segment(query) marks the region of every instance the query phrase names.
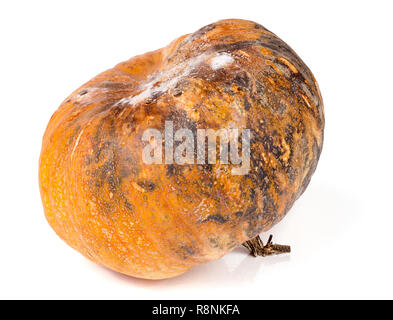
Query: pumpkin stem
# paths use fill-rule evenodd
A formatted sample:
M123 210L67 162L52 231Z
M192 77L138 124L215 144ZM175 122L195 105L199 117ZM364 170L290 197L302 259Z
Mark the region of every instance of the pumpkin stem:
M258 236L250 240L249 240L242 244L242 245L248 249L251 255L255 257L260 256L264 257L270 255L287 253L291 252L291 250L290 246L285 245L273 244L272 241L272 235L270 235L266 245L264 245L261 239L258 234Z

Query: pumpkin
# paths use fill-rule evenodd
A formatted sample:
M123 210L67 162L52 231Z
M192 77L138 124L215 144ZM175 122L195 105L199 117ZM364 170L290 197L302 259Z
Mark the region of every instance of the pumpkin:
M308 185L316 167L322 149L324 122L323 103L316 81L310 70L288 45L261 25L251 21L230 19L208 25L193 33L180 37L164 48L132 58L98 75L75 91L65 100L51 118L43 138L39 167L40 190L46 218L53 229L66 243L96 263L121 273L140 278L161 279L177 276L197 265L218 259L243 243L255 256L261 244L257 235L269 229L283 218ZM144 132L152 128L162 133L169 122L175 131L184 128L193 133L200 129L236 128L249 131L249 168L241 174L233 172L241 165L220 160L202 163L193 162L179 163L165 160L163 156L172 156L162 149L162 163L146 163L143 159L143 151L149 141L143 139ZM262 253L289 251L287 247L273 246L269 240L268 246L262 247Z

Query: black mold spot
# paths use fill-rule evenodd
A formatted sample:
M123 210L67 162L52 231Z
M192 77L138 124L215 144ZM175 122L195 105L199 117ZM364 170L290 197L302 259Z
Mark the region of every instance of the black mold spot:
M167 177L177 177L182 175L183 170L184 166L181 166L173 164L168 164L166 173Z
M197 123L193 120L189 118L188 119L187 112L184 110L176 110L169 113L166 120L173 121L174 131L178 130L179 129L190 129L195 135L196 133L197 127Z
M255 202L256 200L256 193L254 189L251 189L250 194L250 198L252 202Z
M122 193L121 196L121 197L123 201L125 206L128 210L132 212L134 211L134 207L127 199Z
M161 96L164 95L165 92L163 91L155 91L150 95L152 96L148 98L145 102L145 104L150 104L152 103Z
M202 170L206 172L211 173L213 170L213 164L205 164L201 165L198 165L198 169Z
M249 218L250 216L254 215L254 214L257 209L257 207L255 206L254 206L247 208L247 209L243 217L245 218Z
M298 173L297 174L297 169L294 168L290 165L286 167L286 172L290 183L293 184L295 183Z
M241 217L243 214L243 212L241 211L237 211L239 212L235 212L234 215L237 217Z
M232 52L232 51L244 49L258 44L256 41L238 41L240 42L231 43L227 43L217 44L212 47L212 51L223 52Z
M177 88L176 87L173 91L173 95L174 97L178 97L182 95L183 93L183 91L181 89Z
M211 221L214 221L219 223L222 224L228 221L229 221L229 217L225 217L219 214L214 214L205 219L201 221L203 223Z
M216 238L209 238L208 240L210 244L213 248L217 248L222 249L222 247L221 242L220 242L218 237L214 237Z
M295 128L290 124L288 124L285 129L285 135L286 133L285 140L290 146L291 147L293 143L293 135L295 131Z
M233 82L237 85L242 88L248 89L250 85L250 79L246 72L242 72L244 73L237 74L235 78L234 77Z
M156 187L154 183L150 181L146 180L144 181L139 181L136 183L144 189L148 191L153 191Z
M260 30L264 30L268 31L266 28L261 25L256 23L254 26L255 29Z
M244 106L246 111L250 111L249 110L251 106L251 105L247 98L245 96L243 100L244 102Z
M181 245L177 251L177 253L181 258L186 259L190 257L191 256L195 255L196 251L191 247L187 245Z

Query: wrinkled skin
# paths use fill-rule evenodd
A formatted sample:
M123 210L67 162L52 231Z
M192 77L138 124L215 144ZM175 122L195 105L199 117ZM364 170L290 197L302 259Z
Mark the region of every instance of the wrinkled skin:
M159 279L176 276L199 264L219 258L244 242L267 230L282 219L307 186L316 167L322 149L324 120L322 99L316 81L308 68L289 46L259 24L243 20L223 20L205 27L192 34L180 37L165 48L134 57L97 76L70 95L53 115L44 134L39 171L41 195L47 220L58 235L72 247L94 262L125 274L140 278ZM211 165L145 164L141 159L142 149L147 144L140 139L145 129L156 128L163 132L165 119L173 121L175 128L190 128L194 133L197 128L224 128L230 125L251 130L251 170L245 175L231 175L231 169L237 165L216 163Z

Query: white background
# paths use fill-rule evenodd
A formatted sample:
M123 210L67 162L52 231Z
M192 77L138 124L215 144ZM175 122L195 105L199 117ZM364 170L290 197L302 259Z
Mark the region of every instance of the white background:
M393 298L393 284L392 133L393 29L392 8L389 1L328 1L207 1L113 1L2 1L0 5L0 100L1 104L0 143L0 298L65 298L186 299L343 298ZM284 220L271 230L277 242L292 245L291 255L265 258L251 258L241 247L220 260L196 267L178 278L161 281L140 280L117 274L92 263L70 248L57 237L45 220L38 187L38 162L42 137L49 118L68 94L95 75L132 56L162 47L182 34L193 32L205 25L226 18L240 18L256 21L275 33L291 46L309 66L319 83L324 100L326 117L325 143L320 163L309 187Z

